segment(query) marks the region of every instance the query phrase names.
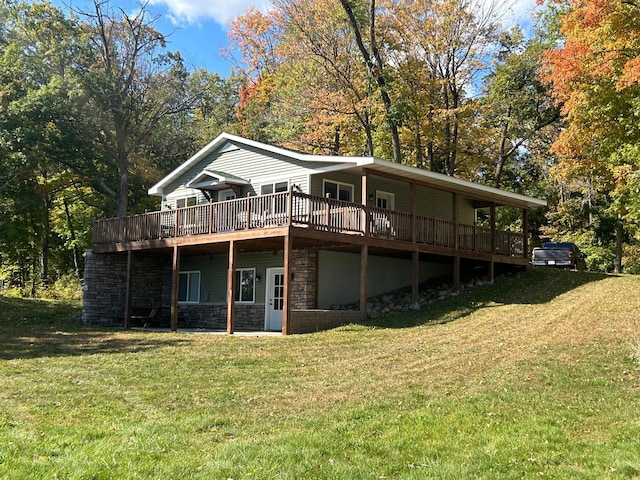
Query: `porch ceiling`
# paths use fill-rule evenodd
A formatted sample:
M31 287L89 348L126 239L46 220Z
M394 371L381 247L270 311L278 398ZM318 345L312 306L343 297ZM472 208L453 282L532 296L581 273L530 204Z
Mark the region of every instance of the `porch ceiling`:
M521 208L533 208L547 205L547 201L464 180L446 175L414 167L394 163L376 158L363 158L354 166L346 169L361 175L365 169L371 174L406 183L413 183L423 186L460 194L475 200L480 206L489 205L494 202L498 205L511 206Z

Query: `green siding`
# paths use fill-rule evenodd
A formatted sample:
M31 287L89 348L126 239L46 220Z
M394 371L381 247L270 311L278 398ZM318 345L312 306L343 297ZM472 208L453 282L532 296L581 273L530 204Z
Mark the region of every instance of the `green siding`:
M313 169L327 167L328 163L316 162L305 162L254 149L244 145L237 149L230 148L232 142L228 142L220 148L202 159L164 188L164 193L171 197L190 191L183 186L205 169L227 173L251 182L249 186L243 187L243 196L249 193L254 195L259 193L261 184L282 181L287 181L299 187L304 192L309 192L308 176Z
M201 286L200 299L201 303L226 303L228 255L213 255L211 256L182 257L180 267L180 271L192 271L196 270L201 272ZM266 268L283 267L283 258L281 250L276 256L271 252L238 254L236 258L236 268L256 268L256 276L261 276L261 280L255 282L255 304L264 304L265 300L266 276Z

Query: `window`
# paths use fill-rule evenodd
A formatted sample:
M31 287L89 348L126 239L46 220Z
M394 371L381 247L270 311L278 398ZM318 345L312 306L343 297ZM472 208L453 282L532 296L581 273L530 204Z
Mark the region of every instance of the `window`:
M286 192L288 189L288 181L272 183L261 185L261 195L264 195L273 193Z
M323 196L327 196L328 193L331 198L351 202L353 198L353 192L354 188L353 185L337 182L326 180L324 180L323 185Z
M288 188L288 181L284 181L282 182L278 182L266 184L261 185L260 191L261 195L265 195L275 193L287 192ZM287 207L287 203L286 199L281 196L272 199L272 203L270 207L270 214L282 214L286 213Z
M179 282L178 301L188 303L199 303L200 293L200 271L179 272Z
M395 207L395 194L378 190L376 192L376 205L378 208L385 209L393 210Z
M197 196L193 195L194 196L189 196L178 198L176 200L176 208L182 208L191 206L195 206L197 203Z
M231 189L226 189L224 190L220 190L218 194L218 201L224 201L236 199L236 195L234 191Z
M235 301L239 303L255 303L255 267L250 269L236 269L235 276L236 286L235 297Z

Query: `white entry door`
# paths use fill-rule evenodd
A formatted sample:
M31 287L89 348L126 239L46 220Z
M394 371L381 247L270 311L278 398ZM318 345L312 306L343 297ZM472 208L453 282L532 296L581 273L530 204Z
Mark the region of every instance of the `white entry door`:
M284 268L268 268L266 272L267 279L266 286L266 309L265 330L272 331L282 331L282 314L284 302Z

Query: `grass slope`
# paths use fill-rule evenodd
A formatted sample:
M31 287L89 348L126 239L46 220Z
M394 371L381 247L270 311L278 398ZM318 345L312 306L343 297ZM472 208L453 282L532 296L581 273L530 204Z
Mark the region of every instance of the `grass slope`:
M471 291L435 304L428 310L376 319L374 323L310 335L285 337L232 337L89 329L79 325L79 308L70 304L0 298L0 479L66 478L71 479L145 478L223 479L452 478L640 478L640 382L639 359L640 277L618 277L542 269Z

